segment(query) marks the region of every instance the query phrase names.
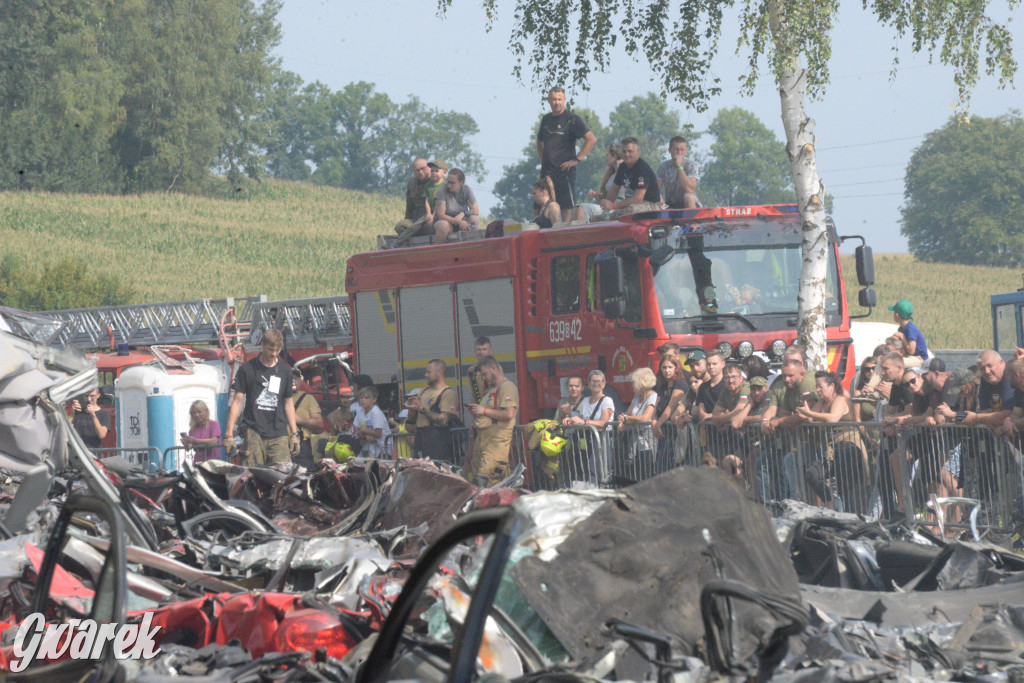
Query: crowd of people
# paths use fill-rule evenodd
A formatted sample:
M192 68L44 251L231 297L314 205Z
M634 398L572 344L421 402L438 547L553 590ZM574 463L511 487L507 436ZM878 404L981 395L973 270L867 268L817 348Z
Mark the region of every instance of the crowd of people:
M655 170L641 157L639 141L634 137L627 137L608 146L605 173L596 190L586 193L591 202L577 202L576 168L594 149L598 139L581 118L567 108L564 90L557 86L548 92L549 112L542 118L536 137L536 149L541 168L538 180L532 186L534 215L496 222L501 225L518 222L545 230L556 224L606 218L662 208L695 208L701 205L695 194L700 172L696 162L687 158L688 144L683 136L670 139L667 159ZM395 226L398 246L406 245L414 237L432 236L434 243L446 243L454 232L480 229L480 210L473 191L467 186L464 172L439 159L416 158L412 165L412 176L407 183L405 216Z

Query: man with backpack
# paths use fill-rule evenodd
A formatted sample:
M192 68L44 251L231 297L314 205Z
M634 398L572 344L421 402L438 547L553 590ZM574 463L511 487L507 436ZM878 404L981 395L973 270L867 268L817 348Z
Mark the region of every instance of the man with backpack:
M451 427L462 425L458 417L458 403L455 390L447 385L445 378L446 364L442 359L432 359L427 365L425 375L428 385L422 392L407 399L404 405L409 412L407 423L414 425L413 457L455 463Z

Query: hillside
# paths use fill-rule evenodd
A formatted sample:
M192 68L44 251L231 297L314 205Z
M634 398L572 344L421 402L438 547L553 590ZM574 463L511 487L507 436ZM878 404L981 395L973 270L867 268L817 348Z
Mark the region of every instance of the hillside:
M95 270L122 274L137 288L142 302L150 302L267 294L272 300L342 294L346 258L354 252L375 248L375 235L388 233L403 211L403 199L372 196L359 192L272 180L262 185L251 198L226 200L175 194L111 196L0 192L0 241L6 251L38 263L67 255L85 258ZM892 321L887 306L900 298L910 299L916 309L915 319L933 348L981 348L991 344L989 294L1016 290L1021 284L1020 273L1014 269L922 263L905 254L876 254L876 288L880 304L869 320ZM852 255L842 256L849 297L855 302L857 287Z
M32 264L71 255L86 259L94 270L122 274L137 288L142 302L152 302L265 294L274 299L320 296L342 293L346 259L353 253L373 248L376 234L388 233L405 210L402 198L372 196L360 192L272 180L262 185L251 198L230 200L162 193L122 196L0 192L0 239L5 251L28 258Z
M875 254L876 284L879 306L867 320L892 322L892 314L887 307L901 299L908 299L915 308L914 320L925 336L930 348L986 348L992 345L992 328L989 298L991 294L1013 291L1021 287L1021 272L1015 269L964 265L922 263L909 254ZM859 311L856 302L858 289L853 255L842 255L842 264L847 291L854 312Z

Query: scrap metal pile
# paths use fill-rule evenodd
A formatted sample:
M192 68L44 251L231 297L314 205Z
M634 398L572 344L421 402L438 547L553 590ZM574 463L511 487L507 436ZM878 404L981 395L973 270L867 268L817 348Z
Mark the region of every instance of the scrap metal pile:
M49 351L32 340L32 320L21 318L0 334L0 666L9 678L176 680L196 676L208 681L329 681L518 679L523 680L1020 680L1024 673L1024 558L988 541L962 540L794 504L769 514L717 469L681 468L625 489L530 493L517 487L516 475L499 487L483 490L433 462L354 459L345 463L321 462L313 472L294 467L249 468L211 461L166 476L141 472L120 458L93 459L58 406L96 383L95 369L75 354ZM90 633L87 648L70 635L90 618L98 623L137 624L152 635L159 652L153 657L115 657L116 645ZM66 637L26 645L23 625L38 612L48 624L67 625Z

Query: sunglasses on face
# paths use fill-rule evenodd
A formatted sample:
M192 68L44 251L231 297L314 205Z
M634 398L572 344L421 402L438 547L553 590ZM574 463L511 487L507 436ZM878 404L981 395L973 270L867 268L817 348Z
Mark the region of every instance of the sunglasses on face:
M874 370L876 366L872 365L870 366L862 366L862 372L869 372L874 371Z
M915 386L920 383L920 378L914 378L904 382L905 385L910 386Z

